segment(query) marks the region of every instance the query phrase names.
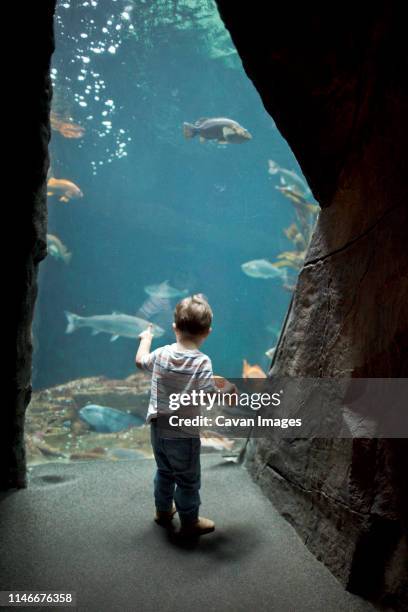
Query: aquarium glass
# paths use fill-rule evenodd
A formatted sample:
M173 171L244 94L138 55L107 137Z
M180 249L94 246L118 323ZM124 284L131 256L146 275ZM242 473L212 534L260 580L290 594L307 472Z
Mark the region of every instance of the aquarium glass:
M148 402L149 378L134 367L137 338L97 329L82 317L127 315L155 323L164 332L153 340L153 348L173 341L172 312L180 297L199 292L206 295L214 312L213 331L201 349L211 357L215 373L227 377L242 377L244 360L267 373L318 210L294 157L247 75L213 0L59 0L55 18L56 49L52 61L51 165L48 177L48 256L41 265L34 327L33 399L27 413L26 438L29 463L101 459L127 459L151 454L147 427L142 426ZM98 431L85 419L85 406L107 407L106 423L121 423L119 431ZM216 137L204 120L228 119ZM212 440L202 450L229 451L228 443Z

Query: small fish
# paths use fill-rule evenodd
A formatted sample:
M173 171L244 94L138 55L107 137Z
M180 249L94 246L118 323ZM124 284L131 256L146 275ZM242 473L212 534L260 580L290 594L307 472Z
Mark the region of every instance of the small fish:
M243 361L243 365L242 378L246 379L259 378L267 378L266 374L259 365L256 364L252 365L249 364L245 358Z
M51 234L47 234L47 250L50 255L56 259L61 259L66 265L70 262L72 255L67 249L66 247L57 236Z
M275 162L272 160L268 160L268 170L269 174L274 175L279 175L280 180L282 188L287 188L291 189L293 193L298 195L304 198L308 197L311 193L310 189L307 184L298 174L294 172L281 167Z
M147 320L141 318L114 312L110 315L100 315L85 317L80 316L67 311L65 312L68 322L66 333L68 334L73 332L80 327L91 327L93 336L101 332L111 334L111 341L117 340L120 336L132 338L137 338L142 331L146 330L149 324ZM158 337L164 335L164 329L154 324L153 327L153 334Z
M122 431L131 427L137 427L143 425L145 421L140 417L113 408L91 404L85 406L79 410L79 415L81 419L91 427L91 429L100 433L112 433Z
M307 205L307 199L295 189L291 186L284 186L280 185L275 187L278 191L287 197L293 202L298 205Z
M47 188L47 196L59 196L59 201L63 202L67 202L72 199L78 199L83 197L83 194L79 187L72 182L66 179L57 179L52 177L48 179Z
M236 121L226 118L201 118L193 124L186 122L183 123L183 131L185 138L189 139L199 135L201 142L208 140L216 140L221 144L233 143L236 144L242 143L252 139L252 135Z
M266 351L265 354L268 358L272 359L273 356L276 349L276 346L274 346Z
M305 210L309 213L315 216L320 212L320 207L317 205L307 201L307 199L300 194L292 187L280 186L276 186L275 188L292 201L297 209L303 211Z
M165 281L159 284L146 286L144 289L147 294L153 297L163 299L168 299L180 297L184 297L188 295L188 289L179 290L169 285L169 281L165 279Z
M38 436L34 436L33 439L34 446L46 457L60 458L64 458L66 456L60 450L50 445L45 442Z
M73 139L77 139L82 138L86 129L70 120L66 120L58 116L55 112L51 111L50 118L50 123L53 130L57 131L66 138Z
M245 263L241 265L242 271L247 275L254 278L271 279L277 278L282 279L285 283L287 280L287 272L286 268L282 267L278 267L270 262L264 259L257 260L253 260Z

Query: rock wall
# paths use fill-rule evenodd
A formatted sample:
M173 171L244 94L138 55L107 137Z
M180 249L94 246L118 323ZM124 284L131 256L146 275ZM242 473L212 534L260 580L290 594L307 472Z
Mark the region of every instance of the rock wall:
M7 213L7 236L2 244L7 244L3 260L9 264L3 267L6 286L12 288L4 292L3 303L5 309L2 338L5 358L3 377L5 384L5 395L0 413L0 490L25 486L26 480L25 455L23 434L25 411L31 397L31 364L32 346L31 327L37 290L37 266L46 254L46 177L48 168L49 112L51 89L49 74L50 59L53 49L53 16L56 0L43 0L39 2L25 4L16 14L15 43L10 43L10 50L6 62L10 72L10 81L6 89L9 106L4 122L4 130L13 129L9 140L11 151L3 160L6 178L13 187L13 202L3 203Z
M407 50L404 46L402 8L395 2L378 2L366 7L355 3L314 7L273 3L250 4L217 0L218 7L241 57L245 70L257 89L264 104L294 152L322 209L317 228L299 279L271 374L311 377L408 377L408 197L406 139L408 124ZM247 466L282 514L292 523L308 546L351 591L399 609L408 609L408 480L405 472L408 461L408 441L404 439L384 440L278 440L271 438L251 442Z

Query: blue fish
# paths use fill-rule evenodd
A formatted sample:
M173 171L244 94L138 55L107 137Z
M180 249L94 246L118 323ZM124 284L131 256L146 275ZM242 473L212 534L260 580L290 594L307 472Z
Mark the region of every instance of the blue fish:
M112 408L93 404L85 406L79 410L79 415L82 420L90 426L92 430L102 433L112 433L121 431L131 427L135 427L143 425L145 422L143 418Z

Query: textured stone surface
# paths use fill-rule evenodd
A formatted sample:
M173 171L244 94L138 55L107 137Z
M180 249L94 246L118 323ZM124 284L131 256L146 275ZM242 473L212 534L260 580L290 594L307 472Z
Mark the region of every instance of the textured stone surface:
M408 377L408 204L406 138L408 124L407 51L403 47L402 16L396 3L376 3L368 14L363 5L314 7L275 3L271 12L267 3L258 4L256 10L225 0L217 0L220 11L241 56L246 71L261 95L262 101L293 150L323 210L296 289L283 336L276 353L272 374L300 376ZM407 538L408 497L406 473L408 440L275 440L271 438L251 443L247 466L283 515L292 523L310 548L350 590L405 610L408 605L408 569Z
M46 256L46 206L45 183L48 166L49 106L51 91L49 76L49 66L53 45L52 21L55 4L55 0L44 0L39 3L28 4L18 12L18 39L21 43L21 53L12 48L11 59L7 60L16 81L12 86L11 108L6 120L13 127L12 146L16 154L5 160L7 178L17 194L8 207L7 232L15 246L8 245L5 260L11 268L7 270L13 289L2 302L5 310L3 316L3 350L6 362L3 371L6 389L0 416L0 489L25 486L25 462L23 436L25 409L29 401L31 392L31 360L32 350L31 327L34 305L37 292L37 265ZM11 180L11 176L16 176L16 181Z

